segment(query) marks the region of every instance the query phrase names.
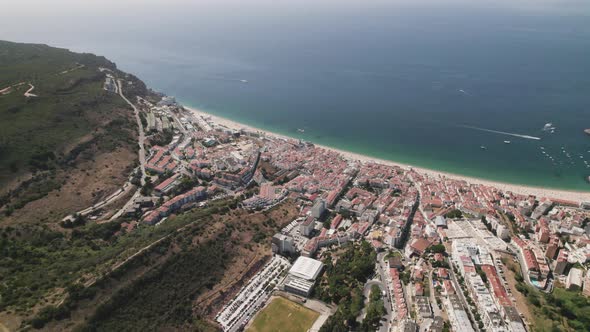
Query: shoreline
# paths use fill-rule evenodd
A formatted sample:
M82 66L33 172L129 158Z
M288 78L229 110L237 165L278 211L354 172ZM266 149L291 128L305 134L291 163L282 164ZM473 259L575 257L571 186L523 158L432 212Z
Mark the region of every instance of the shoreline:
M349 159L364 162L373 162L389 166L397 166L408 170L411 169L435 179L445 178L450 179L464 181L470 184L479 184L494 187L504 192L511 192L526 195L533 195L539 198L544 198L557 199L580 202L586 201L590 202L590 192L556 189L514 184L495 181L460 175L411 165L394 161L377 158L328 146L317 144L312 142L315 146L338 153ZM273 132L245 124L204 111L191 106L181 105L187 110L196 115L201 115L210 117L213 122L235 130L246 129L263 133L267 136L291 140L296 138Z

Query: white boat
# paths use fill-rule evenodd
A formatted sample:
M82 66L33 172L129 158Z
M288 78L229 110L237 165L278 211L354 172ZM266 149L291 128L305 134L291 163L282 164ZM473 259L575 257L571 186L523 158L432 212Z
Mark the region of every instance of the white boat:
M482 150L486 150L487 148L485 146L481 145L480 147Z
M244 83L248 83L248 81L244 79L241 79L240 82Z
M303 129L298 128L297 130L299 133L303 133L306 131Z
M509 144L512 142L508 140L505 140L504 142L505 144Z
M554 132L555 128L552 123L546 123L542 129L543 131L547 131Z

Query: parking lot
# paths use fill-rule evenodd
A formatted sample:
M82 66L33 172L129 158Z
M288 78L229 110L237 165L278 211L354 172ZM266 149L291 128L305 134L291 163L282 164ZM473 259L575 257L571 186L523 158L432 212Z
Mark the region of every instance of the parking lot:
M255 315L257 311L263 307L274 287L280 283L284 277L285 273L291 266L288 260L280 256L273 256L269 263L248 282L240 291L233 300L228 303L216 317L216 321L220 323L224 331L239 331L241 327L245 326L251 318Z

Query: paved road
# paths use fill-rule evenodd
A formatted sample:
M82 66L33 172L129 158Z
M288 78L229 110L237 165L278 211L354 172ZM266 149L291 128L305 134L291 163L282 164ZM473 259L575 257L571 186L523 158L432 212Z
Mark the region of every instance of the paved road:
M304 306L319 313L320 313L320 317L318 317L312 326L309 330L309 332L318 332L321 327L330 316L336 312L335 308L332 308L323 302L316 300L312 299L308 299L304 304Z
M124 206L120 209L110 218L109 217L109 221L112 221L118 218L130 207L135 203L135 199L141 196L141 192L140 194L141 189L138 188L131 198L126 202Z
M145 136L142 123L139 115L139 111L134 104L131 103L123 94L121 80L118 80L119 94L134 110L135 115L139 130L139 138L138 142L139 146L139 152L140 168L142 173L141 186L145 185L146 174L145 169L145 150L144 146ZM102 201L97 203L92 206L77 212L79 215L85 216L115 201L128 192L133 187L128 180L120 189L106 198ZM138 195L139 191L137 191L133 196L118 213L114 215L117 216L109 219L109 220L113 220L120 216L123 211L129 206ZM62 220L73 219L73 215L69 215ZM27 93L32 90L33 86L31 84L31 88Z
M381 322L382 324L378 331L381 332L388 332L391 318L391 305L389 299L387 295L387 288L381 281L377 280L369 280L365 285L363 290L363 294L366 299L368 299L370 295L371 289L373 285L377 285L382 293L384 291L386 292L386 296L382 297L383 299L384 305L386 312L384 318L387 320ZM366 313L366 306L369 302L367 301L362 311L361 315L362 319Z
M473 322L477 322L476 321L468 304L464 296L463 291L458 282L452 267L450 269L449 268L450 272L451 279L454 285L455 290L462 302L463 306L465 310L471 318ZM472 324L472 325L476 331L480 331L480 330L477 324Z
M429 275L429 288L431 307L432 307L434 316L441 316L441 310L439 309L435 295L435 291L436 291L433 285L433 276L432 278L433 272L433 268L430 268Z
M129 190L133 188L130 182L126 182L123 186L103 200L89 207L79 211L76 213L82 216L86 216L112 203L117 200L121 197L125 195ZM71 214L61 220L73 220L75 214Z
M386 294L383 298L384 304L386 311L386 321L382 323L379 332L386 332L390 331L393 317L391 297L389 283L388 275L388 271L383 259L385 257L385 253L381 253L377 255L377 272L380 276L381 282L378 284L382 291L385 291Z
M139 137L138 141L139 149L139 155L140 167L142 175L141 180L141 186L145 185L146 181L145 160L145 150L144 146L145 136L143 128L137 107L126 98L123 94L121 80L118 79L119 95L133 108L138 126L139 130ZM128 181L117 191L109 196L104 200L95 204L92 206L78 212L77 213L83 216L87 215L113 202L125 194L133 187L129 181ZM140 196L138 190L122 209L117 212L110 220L113 220L120 216L123 211L131 204L136 197ZM62 220L72 219L73 215L69 215Z
M145 161L145 149L144 147L145 135L143 127L139 113L139 111L136 106L132 103L124 96L122 88L122 84L120 79L118 79L119 95L132 107L134 111L139 133L138 143L139 147L139 155L140 167L142 175L141 182L141 186L145 185L146 180Z

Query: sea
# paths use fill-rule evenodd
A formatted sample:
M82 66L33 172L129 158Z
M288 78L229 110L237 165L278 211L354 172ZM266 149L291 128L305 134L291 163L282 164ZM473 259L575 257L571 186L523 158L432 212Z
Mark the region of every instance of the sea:
M27 16L34 16L34 22L0 30L0 39L43 43L106 56L124 70L135 74L155 90L174 96L182 103L229 119L308 141L374 157L462 175L509 183L590 192L590 136L582 131L590 126L590 2L577 0L499 1L430 0L418 1L309 1L186 1L174 0L121 3L114 1L95 2L90 9L74 2L63 11L55 8L49 12L29 9L0 15L4 22L16 24Z

